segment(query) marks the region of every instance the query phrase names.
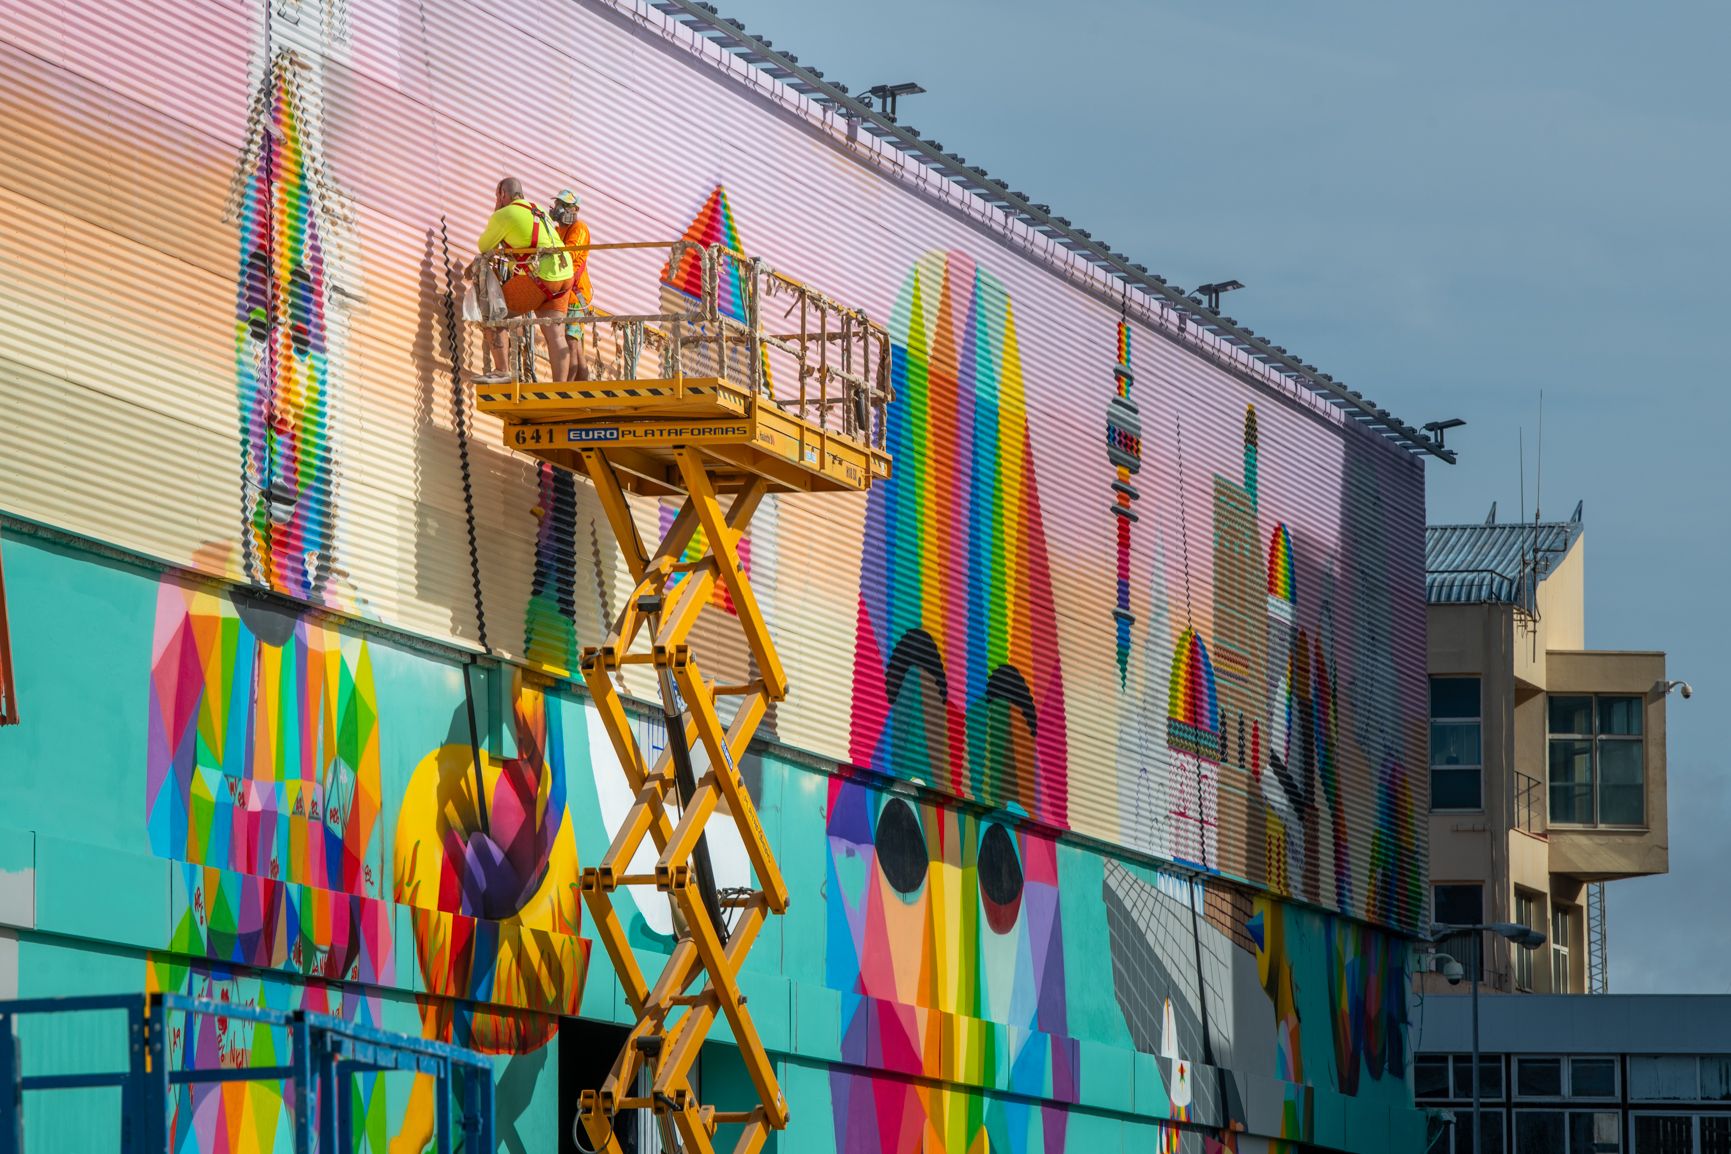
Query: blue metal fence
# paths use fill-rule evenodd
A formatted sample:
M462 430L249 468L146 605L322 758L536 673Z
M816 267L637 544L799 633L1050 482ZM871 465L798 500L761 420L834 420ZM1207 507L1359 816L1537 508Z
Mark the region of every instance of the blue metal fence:
M292 1098L295 1154L353 1154L353 1131L348 1078L356 1074L397 1071L431 1075L436 1081L435 1154L452 1154L458 1133L465 1154L491 1154L495 1148L493 1068L489 1059L474 1051L304 1011L282 1012L174 995L130 994L0 1001L0 1154L24 1154L25 1092L112 1087L121 1089L122 1154L172 1154L171 1099L173 1086L238 1081L290 1082L301 1091ZM125 1016L128 1068L94 1073L25 1073L14 1025L18 1018L98 1012ZM170 1015L220 1016L285 1030L291 1043L288 1065L174 1069L167 1042ZM454 1132L453 1098L461 1105Z

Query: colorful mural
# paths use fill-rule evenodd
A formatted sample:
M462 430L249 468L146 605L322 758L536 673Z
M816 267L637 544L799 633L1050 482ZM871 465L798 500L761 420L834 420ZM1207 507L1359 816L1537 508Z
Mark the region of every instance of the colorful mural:
M413 936L427 999L422 1003L429 1036L494 1053L520 1053L545 1044L557 1030L557 1014L575 1014L582 990L590 943L580 937L577 851L568 813L565 737L558 709L549 710L544 694L518 680L513 686L512 721L515 755L503 758L483 748L479 791L473 750L466 744L445 744L422 760L410 778L396 825L394 864L396 899L413 910Z
M905 283L890 322L897 404L891 407L887 443L898 464L893 480L873 488L868 508L855 645L851 760L1065 829L1068 824L1066 709L1050 570L1034 468L1013 309L1003 285L960 253L933 253L921 260Z
M527 603L524 628L524 657L540 666L569 677L577 670L579 653L576 620L577 607L575 550L578 526L576 490L577 479L568 471L543 462L539 464L539 499L533 509L538 521L531 590Z
M785 647L792 692L773 718L776 739L825 761L866 766L1114 845L1188 863L1305 901L1415 929L1411 868L1396 865L1400 902L1371 903L1372 842L1395 835L1376 807L1383 764L1422 765L1422 669L1422 467L1342 416L1231 372L1159 302L1137 292L1100 294L1090 271L965 190L910 179L837 123L786 119L730 87L708 65L588 7L557 14L558 31L523 49L525 74L585 75L582 121L566 133L509 116L501 90L445 59L448 44L484 43L499 14L430 0L413 21L349 22L340 4L224 8L209 60L222 85L185 83L169 65L60 83L63 57L33 50L35 17L5 36L20 84L4 105L18 123L61 118L64 134L9 142L16 172L61 172L56 150L152 159L140 180L163 189L131 212L85 212L104 192L21 184L0 214L64 210L65 205L173 304L173 323L125 337L139 351L134 394L120 399L99 373L31 363L67 385L40 393L53 414L0 435L38 469L14 487L18 513L172 562L371 617L387 628L467 646L476 638L466 533L453 532L463 474L449 407L428 392L452 367L436 253L479 226L501 167L539 189L579 189L596 235L626 243L673 238L765 261L892 329L894 478L867 502L821 500L757 519L750 547L754 585ZM622 571L575 480L514 457L479 419L465 437L482 601L502 653L558 678L617 607ZM595 256L610 306L624 316L690 306L702 269L695 257L619 248ZM1217 736L1200 754L1169 743L1169 671L1186 629L1208 657L1218 712L1196 731ZM1272 769L1274 719L1300 627L1311 675L1291 695L1335 716L1312 753L1283 751L1301 808ZM71 422L136 428L143 469L98 460L72 471L45 430ZM0 303L0 330L58 333L66 287L45 284ZM1290 624L1270 597L1266 563L1277 527L1289 555ZM234 493L200 480L220 460L242 462L242 549L234 551ZM721 311L743 316L749 285L724 260ZM426 148L413 166L379 149L372 125ZM176 44L172 10L133 25L153 43ZM117 56L137 50L105 26L82 50ZM1112 392L1081 345L1102 351L1112 333ZM745 138L774 163L744 166L732 143ZM743 654L705 668L749 679ZM51 112L33 93L77 92ZM1340 692L1317 695L1318 669Z
M368 646L310 618L237 592L227 596L195 584L166 580L158 586L150 686L150 737L146 758L146 819L153 851L166 857L280 885L296 885L364 899L379 897L383 874L378 827L381 799L376 697Z
M36 10L0 23L0 117L54 132L0 134L0 226L69 213L159 293L160 323L124 330L130 372L120 383L64 359L68 285L50 280L0 298L21 381L52 380L0 434L9 511L62 537L6 547L17 647L57 737L74 731L96 751L70 786L32 726L0 731L0 760L36 768L5 795L31 894L0 904L26 996L149 986L280 1008L305 1006L494 1053L510 1154L560 1145L558 1065L576 1020L626 1016L605 972L590 972L574 884L634 801L571 672L631 587L577 476L514 456L479 419L467 444L480 593L490 618L524 627L464 673L474 612L451 416L416 383L448 379L434 232L479 225L501 166L538 188L580 187L597 234L629 241L679 236L764 259L885 321L892 336L891 479L865 499L769 501L741 548L793 683L748 771L796 898L748 969L753 1010L779 1061L811 1075L792 1107L804 1149L868 1154L1253 1149L1274 1141L1372 1154L1409 1131L1406 942L1424 910L1422 469L1346 420L1223 369L1153 301L1096 294L1094 274L966 193L881 167L872 142L758 98L608 1L548 8L508 77L453 66L449 46L496 43L521 31L490 8L439 1L349 24L339 4L169 4L83 22L76 46ZM245 1154L282 1150L292 1088L222 1086L176 1096L177 1147ZM366 1154L421 1154L438 1109L429 1084L359 1083L354 1127ZM699 265L626 249L596 273L623 314L690 304ZM277 1060L276 1039L216 1018L173 1043L188 1063L260 1066ZM692 634L710 677L749 681L750 654L713 619ZM523 75L552 110L581 75L582 115L570 125L508 114ZM110 190L70 155L131 157L137 203L115 214ZM129 428L137 454L67 456L64 428ZM672 913L650 894L627 917L634 948L668 950ZM1102 338L1117 323L1105 477L1099 461ZM711 846L724 885L749 880L744 852L718 834ZM114 709L90 707L92 667L128 686ZM742 316L747 285L723 264L722 311ZM202 29L198 77L185 73L184 27ZM646 499L634 511L645 534L673 512ZM236 460L242 473L241 549L234 551ZM54 606L55 629L34 627L29 605Z
M301 92L304 64L297 52L285 49L271 61L249 117L250 139L243 159L237 216L241 251L235 329L235 361L240 403L243 492L242 556L248 580L314 602L322 599L334 565L336 500L330 429L336 360L328 306L333 271L327 266L327 235L333 224L329 193L315 157L319 129Z
M843 993L841 1057L846 1064L915 1078L979 1086L1006 1072L1004 1091L1059 1103L1076 1101L1079 1050L1067 1030L1065 949L1055 842L958 809L933 805L836 777L829 787L826 981ZM992 1149L1063 1151L1065 1112L1058 1108L1032 1109L977 1095L953 1094L918 1082L865 1078L840 1069L832 1077L838 1149L891 1152L911 1149L974 1150L985 1140Z
M1120 320L1117 329L1117 357L1112 367L1116 389L1108 405L1106 439L1108 460L1115 470L1111 511L1116 519L1117 551L1116 576L1116 602L1113 610L1119 689L1125 689L1131 648L1131 633L1135 620L1130 604L1131 574L1131 526L1138 519L1133 504L1140 499L1140 493L1130 479L1140 471L1142 462L1141 427L1137 408L1131 397L1134 383L1132 360L1132 330L1126 320Z
M179 1085L171 1091L171 1148L179 1154L252 1154L293 1148L292 1125L299 1092L293 1083L263 1081ZM303 1009L367 1026L381 1025L380 1000L355 987L315 982L300 984L274 973L183 963L167 955L156 955L149 960L146 988L152 992L178 992L239 1008L286 1010ZM286 1032L234 1017L171 1017L168 1050L177 1067L233 1070L279 1066L288 1063L291 1052ZM354 1077L349 1088L351 1132L356 1150L384 1151L389 1119L385 1080L375 1073Z
M425 1036L495 1054L527 1055L543 1047L557 1035L559 1016L578 1013L591 944L581 936L577 849L567 808L566 747L559 710L519 678L512 686L513 757L496 756L465 744L446 744L424 758L410 779L396 825L394 872L397 900L411 909L411 929L424 992L420 1005ZM418 1154L434 1134L434 1086L430 1076L418 1076L391 1154Z

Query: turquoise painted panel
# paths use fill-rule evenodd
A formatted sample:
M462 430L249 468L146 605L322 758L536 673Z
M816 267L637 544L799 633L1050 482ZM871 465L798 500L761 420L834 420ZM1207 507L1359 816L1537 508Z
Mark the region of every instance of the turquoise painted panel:
M814 983L804 982L793 985L793 1001L795 1028L793 1051L803 1057L826 1061L840 1060L841 1052L840 1032L841 1010L841 996L835 991Z
M38 835L36 851L37 928L43 931L144 948L162 948L168 944L170 928L170 871L168 862L135 853L49 835Z
M1080 1045L1081 1084L1079 1105L1096 1109L1129 1112L1135 1108L1135 1076L1137 1054L1127 1049L1084 1040Z
M460 665L368 631L62 551L40 550L37 578L58 582L55 566L98 574L105 608L150 622L145 652L107 651L101 661L136 684L156 723L120 714L115 739L132 750L121 788L134 799L133 830L113 842L51 836L32 854L44 928L102 938L114 987L187 989L287 1005L311 996L362 1019L496 1049L517 1133L552 1135L557 1094L551 1015L569 1013L623 1023L629 1016L573 887L581 865L598 860L622 811L622 776L583 696L566 685L535 689L506 670L472 675L490 826L473 807L475 774ZM1056 1154L1088 1135L1128 1134L1131 1120L1224 1118L1215 1071L1196 1065L1207 1041L1230 1059L1252 1132L1291 1137L1330 1124L1344 1143L1414 1115L1405 1094L1404 947L1373 929L1208 882L1204 886L1064 840L1016 818L763 754L745 769L790 883L791 911L761 938L744 981L770 1047L820 1061L826 1115L819 1152L858 1132L873 1154L931 1126L949 1150L983 1137ZM662 895L641 888L617 902L651 980L665 961L671 922ZM386 1080L362 1133L413 1135L426 1125L427 1099ZM454 869L496 833L528 856L521 876L500 868L471 890ZM150 890L112 916L83 901L96 887ZM716 844L718 874L744 881L736 847ZM64 657L56 685L74 686L88 654ZM362 979L353 996L304 978ZM33 822L50 805L33 794L15 820ZM861 1120L866 1105L897 1120L888 1128Z
M1167 1091L1167 1083L1161 1072L1157 1059L1151 1054L1136 1052L1131 1055L1132 1064L1133 1113L1145 1117L1167 1118L1171 1116L1171 1104Z
M35 927L36 891L35 871L36 843L35 833L26 830L0 829L0 924L29 929Z

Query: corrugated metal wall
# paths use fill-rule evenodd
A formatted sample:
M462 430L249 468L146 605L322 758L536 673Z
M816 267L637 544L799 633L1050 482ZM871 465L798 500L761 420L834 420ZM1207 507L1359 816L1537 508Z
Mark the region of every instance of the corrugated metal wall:
M434 637L477 642L476 577L494 650L562 671L616 609L623 573L587 487L503 449L496 422L454 410L447 283L480 234L498 177L517 174L535 197L577 187L596 240L672 240L706 212L726 214L744 249L889 323L897 345L896 479L867 498L783 499L757 521L749 562L794 683L773 730L794 747L926 782L999 808L1400 926L1415 924L1423 909L1423 473L1420 464L1302 398L1246 383L1129 317L1134 423L1118 401L1119 309L1077 287L1087 277L981 206L875 162L766 79L713 65L659 19L621 3L302 3L19 4L0 28L0 222L0 508L134 549ZM653 307L663 289L654 255L596 254L596 303L618 312ZM1121 475L1107 451L1108 411L1140 428L1139 470ZM1137 490L1122 562L1114 480ZM715 673L746 659L718 625L708 639L727 651ZM639 518L649 534L666 514L646 501Z

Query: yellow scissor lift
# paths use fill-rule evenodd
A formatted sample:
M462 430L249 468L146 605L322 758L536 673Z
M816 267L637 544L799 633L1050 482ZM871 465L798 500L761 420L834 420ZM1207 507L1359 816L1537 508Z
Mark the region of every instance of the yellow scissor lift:
M739 988L740 967L767 917L786 912L788 891L737 767L769 705L785 697L787 680L740 559L738 544L765 495L862 491L889 475L884 418L891 397L887 333L860 313L725 247L679 242L587 246L592 254L617 249L627 258L667 253L664 286L696 271L702 290L697 298L662 287L662 312L580 318L590 381L536 383L533 321L492 319L481 324L513 333L511 383L476 385L477 408L503 419L507 445L590 477L635 585L604 644L583 650L582 673L636 799L599 865L581 871L582 895L637 1020L603 1087L582 1093L578 1121L592 1150L605 1150L619 1112L648 1109L656 1115L667 1154L674 1154L673 1129L687 1154L712 1154L717 1125L742 1124L734 1154L753 1154L789 1117L777 1078ZM691 1082L695 1059L718 1014L726 1019L759 1100L749 1109L724 1111L697 1102ZM651 983L639 965L611 896L621 886L655 887L672 901L677 941L659 976ZM688 640L718 581L728 592L755 674L742 684L720 684L704 673ZM652 666L668 726L667 747L652 764L637 739L614 675L631 665ZM752 867L756 888L717 892L704 843L705 826L714 817L733 821ZM627 494L683 499L678 512L653 549L643 541ZM786 304L787 332L769 332L761 320L765 298ZM659 854L653 873L632 874L628 866L647 837ZM699 557L684 556L700 528L705 548ZM706 756L698 777L691 755L694 746ZM722 700L736 703L725 720Z

